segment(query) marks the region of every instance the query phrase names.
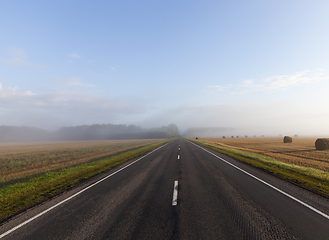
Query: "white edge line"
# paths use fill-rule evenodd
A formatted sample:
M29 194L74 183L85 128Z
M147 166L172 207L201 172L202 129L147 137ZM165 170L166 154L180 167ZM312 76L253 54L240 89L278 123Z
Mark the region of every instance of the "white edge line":
M173 198L172 202L172 206L176 206L177 205L178 191L178 181L175 181L174 183Z
M317 209L298 199L285 192L274 186L257 177L242 169L229 162L213 153L196 144L192 142L191 143L209 153L219 159L230 165L235 168L239 170L253 178L259 181L277 191L293 200L294 200L299 203L313 211L328 219L329 221L329 215L326 214Z
M170 142L167 143L159 147L143 156L129 164L125 166L111 174L103 178L87 187L83 189L71 196L65 199L49 208L45 210L31 218L27 220L13 228L0 235L0 238L2 238L7 235L11 233L25 225L32 221L48 212L62 204L68 201L73 198L103 181L107 179L121 171L137 162L156 151L170 143Z

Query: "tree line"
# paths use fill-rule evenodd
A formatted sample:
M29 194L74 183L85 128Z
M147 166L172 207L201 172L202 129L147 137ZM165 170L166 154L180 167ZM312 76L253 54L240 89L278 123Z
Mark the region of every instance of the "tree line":
M179 137L179 132L178 128L175 124L154 128L144 128L134 125L112 124L95 124L91 125L83 125L79 126L63 127L55 131L49 131L41 129L22 126L0 126L0 142L14 142L37 141L67 141L90 140L103 140L126 139L145 139L168 138Z

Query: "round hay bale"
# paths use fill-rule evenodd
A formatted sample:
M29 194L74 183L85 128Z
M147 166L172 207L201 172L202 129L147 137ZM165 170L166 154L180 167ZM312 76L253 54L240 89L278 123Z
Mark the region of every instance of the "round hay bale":
M292 138L289 136L285 136L283 140L284 143L292 143Z
M329 138L318 138L315 143L315 146L317 150L328 150L329 148Z

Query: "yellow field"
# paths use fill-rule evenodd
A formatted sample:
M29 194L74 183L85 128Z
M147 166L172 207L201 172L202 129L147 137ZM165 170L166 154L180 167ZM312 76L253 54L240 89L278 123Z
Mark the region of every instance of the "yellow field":
M118 140L96 141L51 142L39 143L0 143L0 184L6 182L31 176L41 173L87 162L99 158L115 154L119 152L124 151L160 141L159 139L148 139L146 140Z
M329 172L329 151L320 151L315 149L315 144L316 138L293 138L293 143L283 143L283 138L224 138L226 139L220 138L216 139L212 138L204 139L204 138L199 140L206 142L220 145L226 147L232 148L246 152L254 153L263 156L270 157L279 161L291 164L317 169L324 171Z

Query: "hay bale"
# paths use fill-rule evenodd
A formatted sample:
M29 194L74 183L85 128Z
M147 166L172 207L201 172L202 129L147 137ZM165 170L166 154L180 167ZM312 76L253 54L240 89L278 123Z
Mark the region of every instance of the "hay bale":
M315 146L317 150L328 150L329 148L329 138L318 138L315 143Z
M289 136L285 136L283 140L284 143L291 143L292 142L292 138Z

